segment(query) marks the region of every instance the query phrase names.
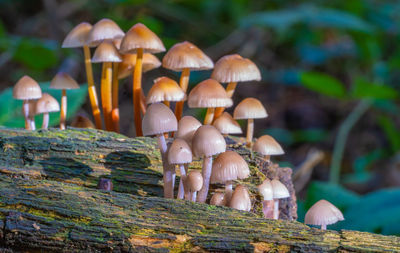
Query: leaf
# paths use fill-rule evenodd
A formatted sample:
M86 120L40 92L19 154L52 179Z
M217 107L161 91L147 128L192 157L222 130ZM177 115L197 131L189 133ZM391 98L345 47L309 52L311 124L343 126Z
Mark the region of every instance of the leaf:
M16 51L14 55L14 60L26 65L29 68L35 70L43 70L51 67L57 64L58 60L56 53L56 45L48 42L47 43L35 39L31 39L23 38L19 43L17 47Z
M25 128L25 122L24 118L22 114L22 101L13 99L12 94L12 88L8 88L0 94L0 125L6 127ZM67 90L67 97L68 101L67 106L67 119L70 119L79 109L85 101L87 94L87 85L85 84L80 86L80 89L72 90ZM61 100L61 91L59 90L49 89L50 83L40 83L41 88L43 93L48 93L54 97L60 102ZM60 115L57 111L57 113L50 113L50 119L49 126L56 126L59 122ZM36 116L35 120L37 128L40 128L42 119L42 116Z
M346 93L344 86L341 82L334 78L328 75L322 73L316 72L303 72L300 77L301 83L306 87L321 94L333 97L341 98L345 97Z
M395 99L399 97L399 93L393 88L386 85L381 85L373 83L371 83L361 79L357 79L353 88L352 92L352 96L356 98L364 98L385 99Z
M392 152L395 153L399 150L400 150L400 132L391 118L388 117L383 115L380 115L378 119L378 123L383 130L385 134L387 139L391 145Z

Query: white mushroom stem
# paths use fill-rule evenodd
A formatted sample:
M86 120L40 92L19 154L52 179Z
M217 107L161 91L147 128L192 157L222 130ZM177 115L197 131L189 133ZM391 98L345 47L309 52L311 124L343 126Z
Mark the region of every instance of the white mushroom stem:
M322 224L324 225L321 225L321 230L326 230L327 229L327 225L326 224Z
M200 191L199 192L197 201L200 203L205 203L206 201L209 189L209 186L212 169L212 156L208 156L210 157L204 157L202 171L203 181L203 185Z
M191 195L191 200L194 202L196 202L197 194L196 190L195 192L192 192Z
M164 134L159 134L157 135L158 139L158 143L161 154L162 161L163 165L163 172L164 192L164 197L167 198L172 198L174 197L173 188L173 184L172 182L173 178L172 171L169 167L167 160L167 146L166 141L164 137Z
M67 107L67 98L66 91L64 88L62 91L61 105L60 118L60 129L63 130L66 128L65 121L66 123Z
M32 130L36 130L36 126L34 116L30 116L32 117L29 117L30 129Z
M231 199L233 191L233 184L232 186L233 182L231 181L227 181L225 185L225 197L227 205L229 205L229 203Z
M252 142L254 131L254 119L248 119L247 130L247 134L246 138L247 146L250 147L252 146Z
M266 162L270 162L270 155L266 155L265 154L264 159Z
M277 220L278 218L279 220L279 199L274 199L274 204L273 219Z
M49 121L49 113L44 113L43 116L42 129L48 129Z
M25 120L25 129L30 130L31 130L31 126L29 116L29 104L28 100L23 100L23 112Z
M178 195L177 194L177 199L183 199L185 194L184 183L186 180L186 173L185 166L182 164L180 164L179 167L181 175L179 186Z
M274 208L274 200L264 200L263 203L263 210L264 218L272 219L273 218Z

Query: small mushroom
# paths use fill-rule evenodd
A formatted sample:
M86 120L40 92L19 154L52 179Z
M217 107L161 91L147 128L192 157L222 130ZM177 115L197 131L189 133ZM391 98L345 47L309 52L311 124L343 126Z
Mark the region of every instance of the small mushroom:
M222 206L226 206L227 204L226 197L225 199L225 194L220 192L219 192L213 194L211 199L210 201L210 205Z
M197 193L201 188L202 190L203 183L203 179L202 175L199 171L195 170L194 171L190 171L187 177L187 185L189 193L188 195L190 200L196 203Z
M269 179L265 179L262 184L258 186L259 193L262 195L263 199L263 213L265 218L273 219L274 208L273 191L271 182Z
M153 85L149 91L146 99L146 103L149 104L155 103L162 102L167 106L169 107L170 106L170 102L175 102L180 101L185 99L186 97L185 93L183 91L175 81L167 77L160 77L155 80Z
M250 197L248 191L246 187L242 185L238 185L232 195L232 197L229 203L229 205L231 208L235 208L235 209L249 212L251 209L251 202Z
M77 115L74 119L71 124L72 127L81 128L95 128L95 126L93 122L87 117L83 115Z
M48 93L44 93L41 98L37 101L36 106L36 114L43 114L43 118L42 129L48 129L49 121L49 113L52 112L56 112L60 111L60 106L57 100L49 94Z
M313 225L317 225L321 226L321 230L326 230L326 226L332 224L336 223L336 222L344 220L344 218L342 212L335 206L329 202L325 200L319 200L321 201L316 202L307 212L305 216L305 223L308 224Z
M97 186L98 188L99 189L107 191L112 191L113 189L113 184L111 180L112 179L104 178L100 178L100 179Z
M184 139L191 147L193 137L198 128L202 125L197 119L192 116L186 116L182 117L178 124L178 129L175 135L176 138L180 138Z
M291 197L290 196L289 192L285 185L280 182L279 180L275 179L274 178L271 182L273 192L274 206L273 219L279 219L279 199L287 198Z
M229 113L225 112L220 116L221 117L216 118L212 125L218 129L224 136L227 136L229 134L241 134L242 132L242 130L240 126L232 117Z
M270 161L270 156L273 155L283 155L284 153L283 149L282 148L278 142L271 136L267 135L264 135L257 139L252 148L252 150L264 156L264 160L268 162Z

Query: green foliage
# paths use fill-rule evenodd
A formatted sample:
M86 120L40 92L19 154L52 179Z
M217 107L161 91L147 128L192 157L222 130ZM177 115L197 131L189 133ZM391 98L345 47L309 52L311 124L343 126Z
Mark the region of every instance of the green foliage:
M13 56L14 60L21 63L34 70L43 70L55 66L58 62L58 60L55 49L59 49L55 45L48 43L44 43L38 40L34 39L20 39L17 48Z
M329 75L317 72L302 72L300 79L302 84L309 89L325 95L338 98L342 98L346 96L346 91L344 86L341 82Z
M356 98L364 98L385 99L395 99L399 97L399 93L393 88L386 85L381 85L373 83L368 82L362 79L357 79L353 88L352 92L352 96Z

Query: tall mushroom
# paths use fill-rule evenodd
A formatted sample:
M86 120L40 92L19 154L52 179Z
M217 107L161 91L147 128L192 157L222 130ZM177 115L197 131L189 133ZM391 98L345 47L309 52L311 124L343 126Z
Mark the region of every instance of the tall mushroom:
M326 230L326 226L332 224L336 223L336 222L344 220L344 218L342 212L335 206L329 202L325 200L319 200L321 201L316 202L307 212L305 216L305 223L308 224L313 225L317 225L321 226L321 230Z
M235 209L249 212L251 209L251 201L250 196L246 187L242 185L238 185L232 195L232 197L229 203L229 205L231 208L235 208Z
M246 98L239 103L234 110L234 119L246 119L248 120L247 129L247 133L246 138L247 146L250 147L252 146L252 142L254 131L254 119L262 118L266 118L268 115L264 107L261 102L257 99L253 98Z
M48 93L44 93L41 98L37 101L36 106L36 114L43 114L42 130L43 129L48 129L49 121L49 113L52 112L56 112L60 111L60 106L57 100L49 94Z
M271 187L272 185L274 204L273 219L279 219L279 199L289 198L290 196L289 192L285 185L282 184L279 180L275 179L274 178L271 182Z
M163 164L164 198L174 198L173 185L173 168L168 164L167 151L167 145L164 137L164 133L176 131L177 129L177 121L175 116L171 109L163 104L159 103L149 105L146 113L143 118L143 128L145 136L152 135L156 135L158 139L158 144L160 151Z
M183 91L175 81L167 77L160 77L155 80L153 85L149 91L146 99L146 103L148 104L162 102L169 107L170 106L170 102L174 102L183 100L187 97Z
M263 210L264 218L268 218L272 219L274 216L273 217L274 212L274 208L273 191L271 182L269 179L265 179L262 184L258 186L259 193L262 195L263 199Z
M270 156L273 155L283 155L284 153L283 149L282 148L278 142L271 136L267 135L264 135L257 139L252 148L252 150L264 156L264 160L268 162L270 161Z
M211 59L206 55L197 47L193 44L187 41L183 41L185 42L178 43L171 47L165 55L162 61L163 67L174 71L181 72L180 86L185 93L187 92L188 84L189 83L190 71L195 71L212 69L214 65ZM183 106L184 100L178 102L175 108L175 114L179 122L182 115L183 110Z
M221 116L216 119L215 120L212 125L218 129L224 136L227 136L229 134L241 134L242 132L242 130L240 126L232 117L229 113L225 112L221 115Z
M153 53L157 53L165 51L165 48L161 40L157 36L157 35L150 30L144 25L140 23L133 26L126 34L123 39L121 43L121 47L120 51L124 54L136 53L136 62L133 75L133 92L134 114L136 133L137 137L142 135L142 130L140 110L140 102L142 91L141 83L142 77L142 68L143 54L144 52Z
M189 192L188 197L188 199L196 203L197 193L201 188L202 190L203 182L204 184L202 175L199 171L195 170L191 170L193 171L190 171L187 177L187 182L186 184Z
M205 203L207 198L209 188L210 180L212 169L212 156L226 151L226 144L225 140L218 130L214 127L210 125L205 125L199 127L195 133L192 140L192 149L195 156L199 157L203 157L203 165L202 169L203 181L204 181L203 186L199 193L198 198L198 202Z

